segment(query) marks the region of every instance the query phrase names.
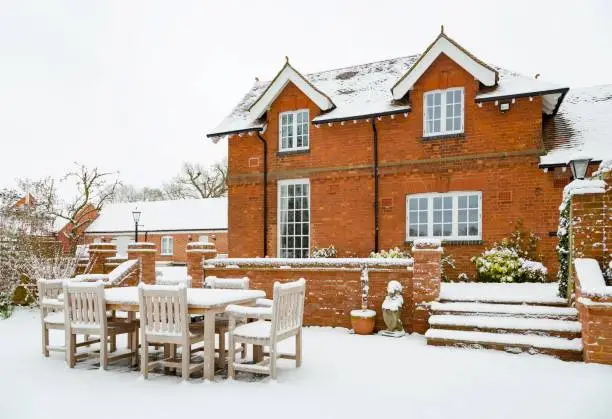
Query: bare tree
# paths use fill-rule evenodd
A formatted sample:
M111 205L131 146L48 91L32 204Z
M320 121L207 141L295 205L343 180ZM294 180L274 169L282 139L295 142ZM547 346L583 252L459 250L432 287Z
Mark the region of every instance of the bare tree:
M113 199L113 202L127 202L150 201L157 201L166 199L165 193L162 189L149 187L138 188L133 185L125 185L121 184L117 186Z
M180 175L174 178L171 183L164 185L164 191L171 199L192 198L208 198L225 196L227 193L227 177L228 171L227 160L220 161L207 168L200 164L194 163L184 163Z
M75 183L77 193L72 199L63 205L58 203L53 195L48 195L47 207L51 215L67 221L67 228L63 231L73 249L79 243L87 226L106 203L111 202L120 183L115 172L103 172L96 168L89 168L84 165L76 163L77 169L64 176L63 181L71 181Z

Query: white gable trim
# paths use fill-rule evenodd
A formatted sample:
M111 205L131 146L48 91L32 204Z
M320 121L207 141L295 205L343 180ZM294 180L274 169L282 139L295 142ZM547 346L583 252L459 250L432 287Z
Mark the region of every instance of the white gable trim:
M335 106L328 96L319 91L291 66L287 63L266 90L251 107L249 111L254 120L261 117L279 95L290 81L294 84L311 100L322 110L326 111L331 109Z
M398 82L392 89L393 99L398 100L403 98L408 91L412 89L415 83L424 73L441 53L445 54L486 86L494 86L497 81L497 73L493 70L480 62L447 38L446 36L441 35L436 40L419 60Z

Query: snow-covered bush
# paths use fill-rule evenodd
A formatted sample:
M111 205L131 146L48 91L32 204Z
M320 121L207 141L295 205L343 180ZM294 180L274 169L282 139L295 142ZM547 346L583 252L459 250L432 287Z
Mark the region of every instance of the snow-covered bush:
M446 252L443 252L440 263L441 273L441 282L450 282L449 274L449 270L456 268L456 263L454 259L451 254L446 254Z
M363 267L361 273L360 278L360 282L362 293L362 305L361 309L366 311L368 307L369 289L369 275L367 267Z
M522 258L516 250L506 247L498 246L491 249L484 251L482 255L472 258L472 262L476 263L477 276L477 280L481 282L515 283L524 282L543 282L546 280L547 270L541 263Z
M469 282L470 280L469 276L465 273L463 272L458 275L458 280L461 282Z
M11 295L5 292L0 292L0 319L4 319L9 317L10 316L12 312L13 304Z
M604 272L604 276L607 286L612 285L612 261L610 261L607 268Z
M369 256L371 258L411 258L410 252L401 250L398 246L387 251L382 249L379 253L371 252Z
M337 251L334 245L330 245L329 247L323 248L319 248L315 247L313 251L312 256L314 258L336 258L337 256Z
M559 263L559 267L557 275L558 287L558 295L563 298L567 297L569 274L569 268L570 240L569 236L570 216L570 207L568 198L565 197L559 209L560 210L559 223L557 231L557 235L559 241L556 247L557 257Z
M397 311L401 309L403 305L404 300L402 294L403 288L400 282L393 280L388 283L387 290L387 295L382 305L383 310Z

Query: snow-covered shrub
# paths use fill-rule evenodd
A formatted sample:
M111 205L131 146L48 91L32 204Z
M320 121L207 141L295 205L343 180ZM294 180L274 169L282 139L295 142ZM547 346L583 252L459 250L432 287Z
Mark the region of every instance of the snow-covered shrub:
M517 252L519 256L525 259L539 261L542 259L542 255L538 253L538 246L540 241L540 237L533 233L525 230L522 219L519 219L516 223L515 231L508 237L503 239L500 246L513 249Z
M452 255L443 252L440 263L441 271L441 282L450 282L449 274L449 270L456 268L456 263Z
M13 307L12 297L11 294L4 292L0 292L0 319L3 319L7 318L11 315Z
M524 282L543 282L546 280L547 270L541 263L522 258L516 250L506 247L498 246L491 249L484 251L482 255L472 258L472 262L476 263L477 276L477 280L481 282L515 283Z
M397 311L401 309L403 305L404 300L402 294L403 288L400 282L393 280L388 283L387 290L387 295L382 305L383 310Z
M368 307L369 289L369 275L367 267L363 267L361 273L360 278L360 282L362 293L362 305L361 309L366 311Z
M330 245L329 247L323 248L319 248L315 247L313 251L312 256L314 258L336 258L337 256L337 251L334 245Z
M606 282L607 286L612 285L612 261L610 261L607 268L604 272L604 278Z
M379 253L371 252L369 256L371 258L411 258L410 252L401 250L398 246L387 251L382 249Z
M557 235L559 241L556 247L557 257L559 263L559 267L557 275L558 285L558 295L564 298L568 297L569 266L570 242L569 232L570 222L570 213L569 196L565 196L559 210L560 210L559 223L557 231Z

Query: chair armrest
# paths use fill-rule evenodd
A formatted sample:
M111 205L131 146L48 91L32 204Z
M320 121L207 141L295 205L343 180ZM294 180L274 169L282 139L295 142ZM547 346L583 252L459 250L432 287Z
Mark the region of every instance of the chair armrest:
M256 307L270 307L270 309L273 305L273 300L264 298L258 298L256 301Z
M228 305L225 310L231 317L238 318L246 318L262 320L272 320L272 307L254 307L235 305Z

